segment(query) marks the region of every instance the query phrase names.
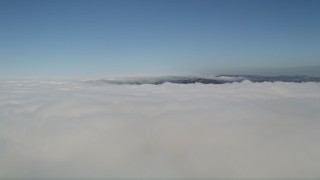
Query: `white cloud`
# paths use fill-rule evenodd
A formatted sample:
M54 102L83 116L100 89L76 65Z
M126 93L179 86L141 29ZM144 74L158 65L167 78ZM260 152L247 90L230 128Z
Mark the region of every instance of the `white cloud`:
M166 83L162 85L97 85L68 81L0 81L0 176L5 177L101 177L134 178L309 178L320 177L320 110L320 83L254 83L249 82L215 85L191 84L187 85Z

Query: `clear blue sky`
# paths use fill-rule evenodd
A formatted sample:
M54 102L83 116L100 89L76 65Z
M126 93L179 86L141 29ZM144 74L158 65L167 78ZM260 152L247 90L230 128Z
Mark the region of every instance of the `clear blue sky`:
M236 1L174 0L127 0L101 1L89 0L85 1L77 0L41 0L37 1L29 0L0 0L0 76L81 76L148 75L219 73L257 69L292 68L299 74L299 67L308 72L308 67L320 67L320 1L296 0L283 1L277 0Z

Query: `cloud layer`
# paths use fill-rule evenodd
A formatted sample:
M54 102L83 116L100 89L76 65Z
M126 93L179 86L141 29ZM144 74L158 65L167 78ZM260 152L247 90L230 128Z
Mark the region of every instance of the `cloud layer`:
M253 83L248 81L220 85L188 84L177 84L165 83L161 85L95 85L72 81L0 81L0 176L6 177L91 178L105 177L110 178L217 178L310 178L320 177L320 110L320 83Z

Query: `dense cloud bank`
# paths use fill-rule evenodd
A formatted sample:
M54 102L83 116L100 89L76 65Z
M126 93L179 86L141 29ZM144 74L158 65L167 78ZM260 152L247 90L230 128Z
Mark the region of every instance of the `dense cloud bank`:
M253 83L248 81L216 85L210 84L177 84L165 83L161 85L97 85L73 81L50 81L31 80L27 81L0 81L0 176L5 177L92 178L96 177L121 178L273 178L320 178L320 83L286 83L282 82L270 83Z

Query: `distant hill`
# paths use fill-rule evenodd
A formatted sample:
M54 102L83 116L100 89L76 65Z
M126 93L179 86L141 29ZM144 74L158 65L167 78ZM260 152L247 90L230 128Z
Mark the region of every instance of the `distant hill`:
M210 77L194 76L171 76L149 77L126 77L110 78L106 78L95 80L89 80L85 81L86 83L101 84L132 84L137 85L148 84L152 84L157 85L165 83L186 84L202 83L203 84L221 84L237 82L241 82L245 80L258 83L263 82L292 82L296 83L309 82L320 82L320 77L302 76L269 76L247 75L221 75L217 76Z

